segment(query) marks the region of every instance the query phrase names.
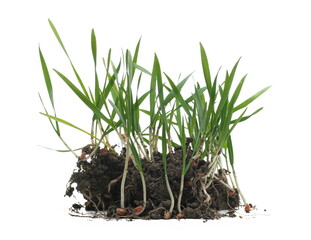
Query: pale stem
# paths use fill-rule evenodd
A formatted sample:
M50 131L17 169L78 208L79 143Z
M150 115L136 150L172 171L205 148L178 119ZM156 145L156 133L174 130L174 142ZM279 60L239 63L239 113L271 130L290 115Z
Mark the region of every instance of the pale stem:
M140 159L142 154L146 159L146 156L142 149L142 148L138 142L136 137L134 135L133 137L135 142L137 146L139 151L138 152ZM131 154L132 156L132 153Z
M242 193L238 183L237 176L234 168L232 165L232 169L236 185L238 191L240 195L245 206L249 203L247 202L246 199Z
M153 146L152 148L153 144L153 131L152 127L149 127L149 151L151 163L154 159L153 156Z
M91 129L91 141L92 145L95 145L95 140L93 136L94 136L94 120L92 120Z
M234 192L234 188L233 188L228 184L224 182L224 181L220 179L216 176L213 177L220 182L222 184L229 190Z
M150 162L150 158L148 152L148 150L145 144L144 143L141 133L138 133L138 137L143 148L145 154L144 155L148 162Z
M179 213L181 213L181 202L183 194L184 182L184 174L182 174L181 177L181 182L179 194L178 201L177 205Z
M174 208L175 203L174 202L174 198L169 182L167 174L165 174L165 180L167 188L170 198L171 203L169 211L171 214Z
M170 131L168 131L167 135L168 133L168 137L167 141L169 153L172 153L173 152L172 148L172 144Z
M101 138L102 139L100 139L91 153L85 160L87 160L93 156L97 151L100 145L100 144L102 141L105 135L103 133Z
M143 190L143 207L141 211L136 213L136 215L137 215L141 214L144 210L146 206L147 196L146 184L143 172L141 171L139 171L141 179ZM129 150L129 154L133 159L133 163L137 170L137 164L131 151L132 150Z
M143 212L146 206L147 199L147 195L146 184L143 172L140 171L140 175L143 189L143 209L138 213L137 213L138 215Z
M154 137L154 147L153 145L154 152L158 152L158 139L160 127L160 123L156 131L156 133Z
M121 208L125 209L125 186L126 178L128 170L128 166L130 154L130 147L129 140L127 140L126 147L126 156L124 168L122 177L121 186Z
M209 194L208 194L206 190L205 185L202 179L200 181L203 192L205 194L206 198L205 202L208 203L210 202L211 198Z
M231 183L234 189L235 188L236 188L232 177L230 173L229 174L229 178ZM229 172L229 168L227 156L225 154L226 164L227 169Z
M76 158L80 158L79 157L68 145L63 139L60 135L58 135L60 139L69 151L73 153Z
M200 145L198 150L192 160L192 161L196 161L201 155L203 151L204 140L204 136L203 136L200 141Z

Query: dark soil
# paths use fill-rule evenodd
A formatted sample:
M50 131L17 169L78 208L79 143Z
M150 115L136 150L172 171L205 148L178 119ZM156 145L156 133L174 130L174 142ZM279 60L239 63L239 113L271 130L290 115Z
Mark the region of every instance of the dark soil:
M105 149L100 149L94 157L87 161L80 158L77 164L77 170L72 173L66 192L66 196L71 196L75 190L84 196L85 202L83 206L80 204L75 204L71 207L77 211L84 207L86 211L106 211L106 218L122 218L163 219L164 214L170 207L170 199L166 188L161 153L154 154L154 162L149 162L142 160L147 189L147 204L143 213L138 216L134 214L135 208L143 205L142 200L143 196L140 176L133 163L130 162L126 181L125 194L125 204L127 207L125 216L121 216L117 214L117 210L120 206L120 188L125 159L125 149L119 154L108 151ZM204 203L205 198L199 184L196 180L199 175L206 172L208 164L205 160L200 160L196 164L192 164L185 177L183 197L181 203L184 217L190 219L213 219L221 217L218 210L230 210L231 212L239 206L239 196L237 190L235 194L229 194L228 190L218 181L214 181L207 190L212 199L209 204ZM175 198L176 205L179 193L182 168L182 149L179 147L175 147L174 152L167 155L168 178ZM84 153L82 157L91 152L88 146L82 150ZM175 207L172 218L176 218L178 213L176 206ZM220 172L218 178L225 180ZM187 154L191 156L191 149ZM72 186L76 183L75 187Z

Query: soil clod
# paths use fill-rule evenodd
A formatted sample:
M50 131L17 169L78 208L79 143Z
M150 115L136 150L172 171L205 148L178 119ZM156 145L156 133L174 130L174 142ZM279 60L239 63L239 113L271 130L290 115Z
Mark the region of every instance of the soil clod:
M208 162L203 160L198 160L196 164L192 164L184 178L184 190L181 204L183 211L178 213L176 204L172 213L169 212L171 202L166 187L162 159L162 154L158 152L153 155L154 162L142 161L142 166L147 188L147 202L144 209L142 186L139 173L132 161L129 164L125 189L125 200L126 209L120 208L120 188L125 158L125 149L119 154L109 151L105 148L98 150L96 154L86 161L77 161L77 169L73 173L70 179L65 195L72 197L74 190L83 195L85 202L83 208L87 211L105 211L107 218L117 218L124 217L130 219L136 218L149 219L180 219L184 218L189 219L216 219L221 217L219 210L235 210L239 205L239 195L236 189L230 191L216 179L212 183L206 190L211 198L210 203L204 203L205 198L200 185L196 178L205 174L208 168ZM176 203L180 188L180 183L182 168L182 148L175 147L174 152L167 154L167 160L168 176ZM92 150L92 146L86 146L82 152L89 154ZM75 203L72 207L76 210L80 210L82 206ZM247 205L244 211L250 211L251 207ZM189 152L189 159L190 157L192 152ZM190 144L191 139L187 140Z

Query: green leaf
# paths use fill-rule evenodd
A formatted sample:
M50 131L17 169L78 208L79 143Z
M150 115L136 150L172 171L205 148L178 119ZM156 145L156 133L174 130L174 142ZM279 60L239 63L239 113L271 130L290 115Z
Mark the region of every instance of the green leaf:
M100 101L100 90L98 76L96 68L97 68L97 48L96 37L94 29L92 29L91 36L91 46L94 63L95 79L95 102L94 102L97 107L99 107Z
M137 168L139 172L143 172L142 165L139 155L137 151L137 149L135 145L132 140L131 138L130 140L130 144L131 150L133 154L134 158L134 160L136 163Z
M92 29L91 36L91 45L93 58L95 66L96 66L97 60L97 48L96 37L94 29Z
M80 85L85 95L85 96L89 98L88 93L83 83L83 82L75 68L64 45L54 25L50 19L48 19L50 26L54 34L62 48L66 55L71 65L76 77L77 78Z
M61 135L60 132L59 126L57 120L55 125L55 127L52 121L51 120L50 118L49 121L56 134L59 136ZM48 114L48 112L45 106L41 96L39 92L39 98L41 102L46 114Z
M84 130L69 122L63 119L56 117L53 116L45 113L40 112L40 114L42 114L44 116L49 117L47 118L52 119L56 121L64 124L71 127L76 129L92 137L96 137L94 136L88 132Z
M114 102L109 99L109 101L112 106L118 115L123 124L124 127L126 127L126 117L118 108L115 104Z
M188 104L185 101L182 96L180 92L174 83L169 77L166 73L165 75L169 82L175 95L175 96L179 103L180 103L187 114L188 116L192 116L191 115Z
M238 97L239 96L244 83L247 76L246 74L241 80L236 88L236 90L235 90L231 99L230 102L230 103L233 107L236 101L237 101Z
M219 148L221 149L226 141L227 139L230 135L236 126L240 121L244 115L247 109L247 107L238 118L233 124L231 128L230 129L223 132L221 132L219 143Z
M261 95L268 90L271 86L269 86L261 90L243 102L234 108L234 112L235 112L247 106Z
M136 46L135 51L133 58L132 71L134 77L135 71L135 67L136 69L135 64L137 63L139 51L140 46L141 38L140 38Z
M72 150L60 150L54 149L47 147L38 145L40 146L38 147L40 147L50 150L58 152L65 152L78 151L82 149L83 148L79 148Z
M54 110L55 110L54 104L53 91L52 83L50 77L48 69L44 58L40 48L39 47L39 52L41 64L42 69L46 85L50 100L51 103Z
M238 65L241 58L239 58L229 75L227 71L226 74L226 79L225 79L223 92L221 95L221 99L217 108L215 116L215 120L217 120L221 113L223 108L225 105L226 101L228 101L228 98L232 84L236 71Z
M169 93L165 98L165 105L167 105L175 96L175 95L174 91L173 91L164 85L162 85L168 89ZM185 84L192 74L192 73L187 76L181 81L176 85L177 90L180 92ZM167 76L166 73L165 75Z
M205 81L209 95L211 95L212 87L211 75L210 72L209 65L206 53L204 48L202 44L200 43L201 60L202 64L202 65L204 76Z
M248 119L259 112L264 108L262 107L256 110L256 111L249 115L241 118L240 122L246 121ZM232 125L237 119L233 120L231 122Z
M62 74L56 70L54 68L54 70L61 78L71 89L80 99L84 104L90 108L96 116L104 120L107 124L112 125L113 125L112 121L111 121L101 113L101 111L91 102L89 98L84 95L71 81Z
M141 66L135 63L133 63L133 67L150 76L153 74L151 73L147 70Z
M228 148L229 160L232 167L234 164L234 155L232 142L231 137L231 135L230 135L227 140L227 146Z
M66 55L69 56L61 39L56 28L50 19L48 19L50 26L53 32L62 48Z

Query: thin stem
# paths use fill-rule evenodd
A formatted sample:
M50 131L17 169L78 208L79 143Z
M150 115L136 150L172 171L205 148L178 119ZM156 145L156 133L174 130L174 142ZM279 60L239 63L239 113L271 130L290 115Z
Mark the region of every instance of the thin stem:
M105 135L106 134L102 134L102 135L101 139L100 139L91 153L85 160L87 160L93 156L97 151L99 147L101 142L102 142Z
M182 174L181 177L181 182L179 194L177 206L178 208L178 210L181 214L181 202L183 194L184 182L184 174Z
M172 153L173 152L172 148L172 144L170 131L167 132L168 137L167 141L169 153Z
M203 151L204 139L204 137L202 137L200 141L200 145L198 150L192 160L193 161L195 162L201 155Z
M69 151L73 153L76 158L80 158L79 157L68 145L63 139L60 135L58 135L60 139Z
M208 194L206 190L205 185L202 179L200 180L202 191L203 189L203 192L206 197L206 198L205 202L208 203L210 202L211 198L209 194Z
M230 173L230 171L229 174L229 178L231 183L234 189L235 187L236 189L234 182ZM229 172L229 167L227 155L225 153L224 158L225 156L227 170L228 170Z
M147 195L146 184L143 172L140 171L140 173L139 171L141 179L143 191L143 208L140 212L136 213L138 215L142 213L145 209L147 200Z
M150 159L152 163L154 159L153 154L153 128L151 127L149 127L149 149Z
M140 152L138 152L140 159L142 154L143 155L145 159L146 157L146 156L142 148L137 140L138 139L134 136L133 135L134 139L134 140L136 144L139 151ZM131 154L132 156L132 153Z
M94 120L92 120L91 129L91 141L92 145L95 145L94 128Z
M171 203L169 211L171 214L174 208L175 203L174 198L170 185L167 174L165 174L165 180L168 192L170 197Z
M220 179L216 176L213 177L228 189L228 190L233 191L234 191L234 188L233 188L228 184L224 182L224 181Z
M125 208L125 184L128 170L128 166L130 154L130 147L129 140L127 140L126 147L126 156L124 168L122 177L121 186L121 208Z
M232 166L233 175L234 177L237 188L238 191L240 195L245 206L249 203L247 202L246 199L242 193L238 183L237 177L234 167Z
M159 124L155 133L154 138L153 145L154 143L153 150L154 152L158 152L158 140L159 132L161 124L159 122Z
M148 152L148 150L145 144L144 143L141 133L138 133L137 135L140 141L140 145L141 144L144 151L144 154L143 154L147 161L150 162L150 158Z

